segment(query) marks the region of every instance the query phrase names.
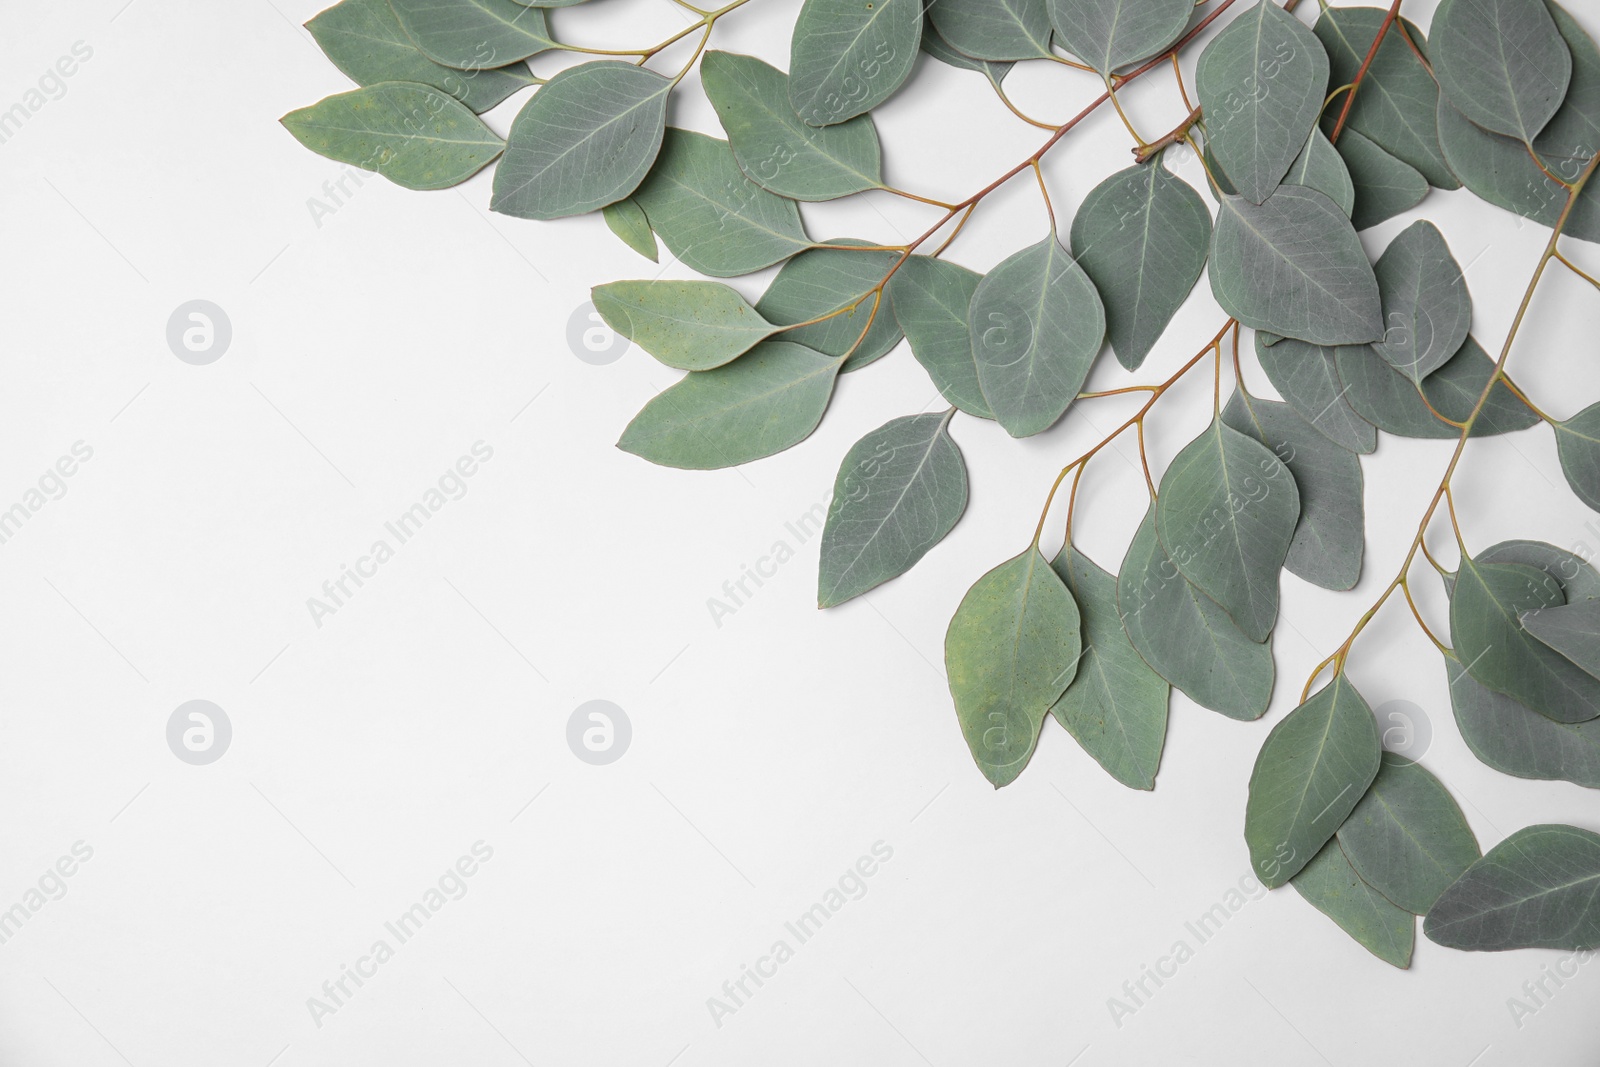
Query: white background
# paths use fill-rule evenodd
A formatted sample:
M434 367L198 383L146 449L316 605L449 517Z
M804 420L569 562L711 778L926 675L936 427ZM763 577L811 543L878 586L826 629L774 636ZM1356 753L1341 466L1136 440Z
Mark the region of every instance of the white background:
M1262 723L1233 723L1175 695L1165 761L1153 794L1120 788L1051 721L1021 780L996 794L969 761L942 677L942 631L970 581L1026 544L1053 472L1132 410L1123 400L1085 401L1055 430L1020 443L966 416L953 423L973 476L967 517L911 574L826 615L814 609L816 540L800 544L784 525L828 498L839 457L862 434L892 417L942 405L906 350L842 381L821 429L799 449L739 470L699 474L655 468L612 447L631 414L675 377L636 348L605 367L576 358L567 325L595 282L689 272L640 260L592 217L547 225L488 215L488 173L451 192L408 193L373 177L318 223L308 203L346 170L299 147L276 119L348 85L300 29L316 0L88 0L11 6L0 17L0 109L12 105L81 40L94 54L0 151L0 509L12 505L80 439L94 455L0 550L5 670L0 698L0 910L82 840L94 854L0 951L0 1063L22 1067L470 1063L991 1065L1288 1063L1593 1064L1600 965L1584 969L1519 1026L1507 1005L1558 953L1464 954L1420 941L1410 972L1380 964L1289 889L1247 903L1203 946L1184 925L1219 903L1249 869L1240 826L1255 751L1305 679L1392 576L1451 445L1387 439L1366 465L1370 557L1358 591L1332 595L1285 575L1274 708ZM1453 727L1441 661L1400 607L1388 608L1358 645L1349 669L1373 705L1409 699L1426 711L1434 739L1423 761L1451 786L1485 849L1534 821L1600 827L1593 793L1502 776L1475 762ZM944 199L964 197L1031 152L1045 135L1005 113L981 77L922 62L905 90L877 113L892 182ZM1600 535L1560 478L1548 429L1471 446L1458 484L1473 549L1516 535L1597 547ZM1563 417L1599 396L1600 295L1557 269L1539 295L1510 367L1537 399ZM1545 235L1465 193L1432 192L1420 210L1444 228L1474 290L1476 337L1496 353ZM312 598L480 440L494 458L335 615L313 623ZM480 840L494 858L319 1027L306 1004ZM894 854L827 925L719 1027L706 1003L756 959L878 841ZM1113 571L1144 505L1131 441L1090 468L1077 518L1082 546ZM1037 188L1020 179L987 202L951 257L980 270L1045 233ZM1064 216L1128 155L1126 133L1109 113L1085 123L1049 159L1050 190ZM596 44L649 43L684 25L668 0L606 0L551 19L558 34ZM806 214L812 236L907 240L938 217L932 209L877 194ZM1160 379L1196 350L1223 319L1203 283L1137 378L1103 358L1094 388ZM178 704L199 697L225 708L235 736L220 762L191 767L168 750L165 723ZM719 24L714 45L785 63L795 0L759 0ZM572 709L600 697L627 710L634 740L618 763L587 766L565 742ZM191 367L167 348L168 315L196 297L226 309L234 339L217 363ZM1059 123L1095 93L1092 78L1020 68L1007 83L1023 107ZM1163 401L1151 439L1160 466L1210 417L1207 373ZM718 628L706 601L783 539L798 555ZM1196 953L1131 1016L1114 1023L1107 1002L1183 939ZM1135 122L1151 137L1182 116L1169 74L1153 74L1126 93ZM671 120L715 132L715 119L691 77ZM1409 217L1363 235L1375 256ZM1442 625L1436 581L1419 571L1427 611ZM503 134L524 96L486 116ZM1272 395L1247 352L1246 379Z

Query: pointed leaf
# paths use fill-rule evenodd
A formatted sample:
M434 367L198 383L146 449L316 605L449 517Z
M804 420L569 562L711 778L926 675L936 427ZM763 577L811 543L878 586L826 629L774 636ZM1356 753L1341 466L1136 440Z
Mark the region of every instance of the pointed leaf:
M654 234L643 210L629 197L606 206L601 213L609 229L635 251L654 262L658 262L659 254Z
M1346 127L1336 148L1347 166L1354 190L1354 205L1351 214L1353 224L1358 231L1367 229L1415 207L1427 195L1429 183L1422 173L1385 150L1356 130Z
M1526 826L1495 847L1444 894L1426 918L1423 931L1430 940L1447 947L1476 951L1498 951L1519 948L1589 949L1600 946L1600 835L1568 825Z
M1383 339L1372 344L1373 350L1417 384L1455 355L1467 339L1471 321L1471 301L1462 272L1437 227L1422 219L1404 230L1390 244L1374 267L1384 307L1386 330Z
M1461 428L1438 419L1429 408L1458 423L1468 418L1494 369L1494 363L1470 335L1457 354L1423 381L1421 393L1410 379L1383 360L1368 346L1338 347L1335 362L1351 408L1382 430L1406 437L1445 439L1459 438ZM1497 382L1471 432L1474 437L1506 433L1528 428L1540 419L1501 382Z
M959 519L967 503L967 474L962 454L947 430L952 411L897 418L870 433L848 451L838 473L821 545L818 603L820 608L835 606L909 570L927 551L946 536Z
M1415 916L1393 904L1361 879L1335 840L1329 842L1290 882L1301 896L1335 922L1363 947L1385 962L1402 969L1409 968L1414 947L1416 922Z
M1365 454L1377 448L1377 429L1351 407L1336 368L1334 348L1314 345L1293 339L1283 339L1268 348L1261 334L1256 334L1256 351L1261 367L1276 390L1300 416L1331 440L1350 451Z
M1592 676L1600 677L1600 600L1588 599L1526 612L1520 617L1523 627L1538 640Z
M595 287L591 292L595 308L612 328L640 346L667 366L702 372L728 363L779 329L761 317L736 290L716 282L661 280L655 281L621 281Z
M427 57L445 66L463 70L479 70L499 67L559 46L549 35L545 10L526 6L511 0L390 0L391 6L405 32Z
M914 64L923 27L923 10L918 0L804 0L793 30L790 65L789 98L795 113L810 126L829 126L865 113L892 95L906 79Z
M1418 764L1386 751L1377 776L1368 791L1338 831L1337 839L1347 858L1363 880L1395 904L1416 915L1426 914L1440 897L1482 854L1461 810L1442 783Z
M1353 214L1355 191L1350 172L1338 150L1319 129L1313 128L1310 138L1292 164L1284 178L1285 183L1297 185L1321 192L1335 202L1348 217Z
M1186 30L1193 6L1186 9L1181 0L1049 0L1050 20L1062 45L1105 77L1117 69L1150 57L1168 48Z
M1046 0L940 0L928 6L929 18L940 36L956 50L976 59L995 61L1021 60L1053 56L1050 49L1051 27Z
M945 643L946 669L960 724L977 765L997 789L1015 780L1031 755L1046 713L1073 678L1081 650L1079 610L1063 583L1037 549L1032 547L983 575L966 594L951 621Z
M1461 661L1450 653L1445 656L1453 711L1464 741L1481 762L1501 772L1523 778L1545 780L1565 780L1589 788L1600 788L1600 720L1571 724L1558 723L1501 694L1496 693L1470 677Z
M886 299L872 294L898 259L898 253L817 248L802 253L785 264L755 307L769 321L781 326L810 321L854 304L853 310L785 332L785 338L832 356L841 356L855 348L843 367L847 373L877 360L894 348L903 335ZM832 242L837 245L858 245L864 242L847 240ZM859 347L854 347L864 328L867 332Z
M942 259L919 255L909 257L891 279L888 289L894 314L916 357L946 400L967 413L987 420L994 417L982 395L968 322L969 307L982 275Z
M1440 86L1453 105L1471 121L1491 131L1531 143L1557 111L1566 95L1572 71L1572 58L1543 0L1443 0L1433 17L1431 57Z
M1600 512L1600 402L1584 409L1570 419L1552 423L1562 470L1571 489L1586 506Z

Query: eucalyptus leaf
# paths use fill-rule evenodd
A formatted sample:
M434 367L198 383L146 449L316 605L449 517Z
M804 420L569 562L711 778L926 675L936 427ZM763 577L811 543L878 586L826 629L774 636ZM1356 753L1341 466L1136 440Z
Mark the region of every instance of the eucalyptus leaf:
M1289 571L1320 587L1337 590L1352 589L1359 579L1364 551L1363 474L1358 456L1322 435L1286 404L1251 397L1237 391L1223 411L1222 420L1229 426L1267 446L1288 468L1299 494L1300 512L1285 564Z
M1369 706L1342 672L1273 727L1259 752L1249 784L1244 831L1254 872L1271 889L1290 881L1329 842L1371 784L1379 770L1381 748L1377 723Z
M1470 120L1485 129L1531 143L1557 111L1566 95L1574 62L1543 0L1443 0L1433 17L1431 58L1441 88L1453 105Z
M979 768L997 789L1015 780L1033 752L1045 715L1074 677L1081 651L1080 614L1066 587L1035 546L984 574L967 592L950 623L945 642L946 670L960 725Z
M1293 162L1284 178L1285 183L1302 186L1321 192L1335 202L1347 216L1352 216L1355 202L1355 189L1349 169L1339 151L1319 129L1313 128L1310 137Z
M1345 346L1337 348L1336 365L1352 409L1384 431L1408 438L1458 439L1461 428L1440 420L1429 408L1458 423L1469 417L1494 369L1494 363L1471 336L1457 354L1423 381L1420 393L1413 382L1382 359L1368 346ZM1506 433L1526 429L1540 420L1503 382L1497 382L1471 432L1474 437Z
M1319 192L1295 186L1284 186L1259 206L1239 196L1223 196L1214 235L1210 274L1213 293L1222 307L1246 326L1323 345L1361 344L1379 339L1383 332L1380 297L1375 275L1351 223L1335 203Z
M1279 575L1295 533L1301 508L1299 491L1288 468L1271 449L1218 419L1174 458L1161 480L1156 506L1161 541L1182 575L1228 612L1241 631L1254 641L1265 641L1277 616Z
M968 321L968 309L982 276L962 266L929 256L910 256L892 277L888 289L894 316L904 332L913 353L946 400L968 414L987 419L994 418L981 391Z
M667 101L673 87L671 80L630 63L599 60L563 70L536 92L511 126L505 157L496 170L491 210L521 218L550 219L585 213L625 198L637 188L658 156L665 131Z
M1052 714L1113 778L1131 788L1153 790L1167 728L1170 686L1150 668L1130 642L1123 628L1118 607L1116 578L1068 543L1052 563L1076 602L1082 617L1083 651L1074 680L1051 709Z
M741 464L775 454L796 444L812 433L826 408L841 362L790 342L768 340L743 357L714 370L692 373L654 398L630 421L617 446L659 465L690 469L717 469Z
M1462 272L1439 230L1431 223L1420 219L1395 237L1376 264L1375 270L1383 303L1386 327L1383 339L1372 344L1373 351L1417 384L1456 354L1467 340L1471 322L1471 301Z
M1445 891L1482 855L1476 840L1460 808L1442 783L1419 764L1385 751L1376 779L1341 827L1336 837L1348 860L1364 881L1398 906L1416 915L1426 914Z
M1193 8L1182 0L1049 0L1049 17L1061 44L1106 78L1115 70L1162 52L1177 40L1187 27Z
M1428 192L1429 183L1421 172L1384 149L1355 129L1347 127L1336 146L1347 167L1354 190L1354 202L1351 214L1353 224L1358 231L1369 228L1405 212L1420 203Z
M920 44L920 49L941 63L961 69L981 72L997 89L1014 64L1007 62L995 62L976 59L963 54L952 47L937 31L930 18L925 25Z
M655 237L644 211L630 197L608 205L603 209L602 214L608 228L632 249L653 262L659 262L659 252Z
M839 469L821 543L818 602L821 609L837 605L907 571L955 526L967 504L968 482L963 456L947 430L952 411L900 417L871 432L848 451Z
M1038 243L1018 251L997 265L977 286L969 311L969 329L983 397L998 422L1014 438L1040 433L1058 421L1082 387L1105 336L1105 311L1093 284L1052 232Z
M1539 569L1559 584L1566 602L1570 603L1588 599L1600 598L1600 574L1581 554L1543 542L1531 540L1509 540L1495 545L1479 553L1477 559L1483 563L1517 563ZM1587 552L1586 547L1580 543L1577 547Z
M886 299L873 293L896 261L899 253L835 248L817 248L802 253L786 263L756 305L756 310L780 327L810 321L854 304L854 308L828 319L784 332L785 338L832 356L844 356L867 329L867 334L843 366L847 372L874 362L893 349L903 335ZM839 241L836 245L860 245L858 241Z
M721 121L741 170L754 182L780 195L804 201L830 200L882 186L882 162L878 134L870 116L863 115L835 125L817 128L800 121L789 102L788 75L755 57L711 50L700 64L704 88Z
M1582 502L1593 510L1600 511L1600 402L1585 408L1568 420L1552 422L1562 471L1573 492Z
M1541 780L1565 780L1589 788L1600 788L1600 720L1571 724L1557 723L1509 697L1494 692L1472 678L1456 655L1446 652L1445 657L1453 712L1463 738L1478 759L1493 769L1522 778Z
M1346 396L1347 387L1340 381L1335 360L1336 349L1286 338L1268 347L1259 331L1256 335L1256 351L1259 363L1272 385L1292 408L1317 430L1342 447L1357 453L1370 453L1377 447L1377 428L1353 410Z
M1341 849L1337 838L1324 846L1317 854L1290 882L1301 896L1335 922L1359 944L1381 960L1401 969L1409 968L1414 947L1416 924L1415 916L1395 905L1362 880Z
M1600 600L1588 599L1526 612L1520 617L1523 627L1538 640L1592 676L1600 678Z
M1234 20L1204 48L1196 69L1197 94L1204 114L1208 145L1241 195L1254 204L1262 204L1279 186L1314 129L1328 90L1329 62L1317 36L1273 0L1260 0Z
M1244 634L1223 609L1185 580L1161 543L1152 506L1133 538L1118 574L1117 590L1119 609L1127 637L1153 670L1201 705L1234 719L1254 720L1266 712L1273 686L1274 665L1270 643L1256 643Z
M977 60L1008 61L1050 57L1051 23L1045 0L939 0L928 5L928 16L939 35L954 49Z
M620 281L595 287L591 292L595 308L612 328L638 345L665 365L685 370L704 371L726 364L776 332L780 328L764 319L738 292L718 282L658 280L654 281Z
M525 6L514 0L388 0L403 29L425 55L439 64L462 70L494 69L559 46L550 36L544 9Z
M812 246L803 229L797 205L758 186L743 176L727 143L692 131L668 128L656 165L633 196L668 249L693 270L719 278L750 273L778 262Z
M1600 835L1571 826L1546 824L1527 827L1511 835L1478 861L1443 895L1424 921L1425 936L1442 946L1473 951L1498 951L1520 948L1589 949L1600 946L1600 908L1595 907L1600 888Z
M804 0L793 30L788 94L795 113L810 126L829 126L865 113L892 95L906 79L914 65L923 28L923 10L918 0Z
M445 189L466 180L500 155L505 145L470 109L450 95L432 86L414 83L386 82L331 96L311 106L289 113L280 121L304 146L330 159L375 172L405 188L419 190Z
M1188 184L1168 173L1158 160L1117 172L1095 187L1084 200L1071 226L1070 240L1073 256L1090 278L1104 302L1108 338L1119 361L1127 370L1137 370L1188 296L1205 267L1211 235L1211 219L1203 200Z
M421 53L401 26L388 0L345 0L319 13L304 25L330 60L357 84L364 86L385 82L412 82L434 86L457 98L478 114L487 111L535 81L525 63L517 62L498 69L466 72L438 64Z

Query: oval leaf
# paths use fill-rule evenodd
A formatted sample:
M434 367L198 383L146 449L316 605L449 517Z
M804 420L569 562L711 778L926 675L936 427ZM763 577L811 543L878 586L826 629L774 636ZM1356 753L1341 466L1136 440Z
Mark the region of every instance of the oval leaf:
M982 276L966 268L940 259L920 255L909 257L891 279L888 289L893 312L915 356L946 400L968 414L987 419L994 417L981 392L968 321L969 306Z
M924 21L919 0L805 0L795 23L791 46L789 96L794 112L810 126L829 126L865 113L893 94L909 75L916 58Z
M1353 224L1358 231L1377 225L1416 206L1428 194L1428 181L1420 171L1386 151L1357 131L1347 127L1336 147L1348 169L1354 191L1354 200L1351 215Z
M929 16L939 35L955 49L975 59L994 61L1012 61L1053 56L1050 48L1051 24L1045 0L940 0L927 6Z
M958 52L939 34L929 17L926 21L920 44L921 50L940 62L958 69L980 72L997 88L1014 64L1009 62L994 62L976 59Z
M1395 904L1416 915L1426 914L1440 897L1482 854L1461 810L1442 783L1418 764L1386 751L1374 783L1338 831L1338 843L1361 878Z
M595 308L613 329L635 342L666 366L702 372L727 363L777 331L778 327L766 321L734 289L716 282L660 280L656 281L621 281L595 287L591 292Z
M1566 95L1572 71L1572 58L1543 0L1443 0L1433 17L1431 57L1440 86L1456 108L1477 125L1530 144L1557 111Z
M1505 774L1535 780L1563 780L1589 788L1600 788L1600 720L1571 724L1556 723L1511 698L1494 692L1472 678L1458 658L1448 652L1445 656L1453 711L1464 741L1482 763Z
M1336 349L1285 338L1268 348L1259 332L1255 337L1258 361L1272 385L1297 413L1332 441L1351 451L1363 454L1373 452L1377 443L1377 429L1354 410L1345 395L1347 389L1339 379L1335 361Z
M1468 337L1471 321L1471 301L1462 272L1437 227L1421 219L1400 233L1390 244L1375 266L1387 326L1383 339L1371 345L1375 352L1417 384L1457 353Z
M1354 208L1355 191L1350 172L1338 150L1320 130L1314 128L1308 140L1284 177L1284 182L1320 191L1337 205L1345 215L1351 216Z
M461 70L479 70L499 67L559 46L549 35L545 10L526 6L511 0L390 0L391 6L405 32L426 56L438 63Z
M1163 51L1181 36L1188 24L1193 8L1182 0L1049 0L1050 18L1061 44L1105 77L1117 69Z
M1476 863L1444 894L1426 918L1424 928L1427 938L1447 947L1473 951L1499 951L1518 948L1588 949L1600 946L1600 907L1595 906L1600 890L1600 835L1565 825L1536 825L1517 831Z
M1351 865L1336 839L1327 844L1290 882L1301 896L1331 919L1367 950L1391 965L1404 969L1409 967L1414 947L1416 920L1414 915L1393 904L1365 882Z
M1591 676L1600 677L1600 600L1588 599L1526 612L1521 617L1522 626L1539 641L1582 669Z
M885 298L873 293L899 257L896 252L817 248L805 252L786 263L756 305L756 310L775 324L811 323L785 332L785 337L831 356L851 355L844 365L845 372L861 368L887 354L901 340L900 328ZM810 321L853 305L852 309L819 322ZM847 240L835 244L858 245L863 242Z
M609 229L635 251L654 262L658 261L659 254L654 234L642 209L631 199L625 199L606 206L603 210L602 215Z

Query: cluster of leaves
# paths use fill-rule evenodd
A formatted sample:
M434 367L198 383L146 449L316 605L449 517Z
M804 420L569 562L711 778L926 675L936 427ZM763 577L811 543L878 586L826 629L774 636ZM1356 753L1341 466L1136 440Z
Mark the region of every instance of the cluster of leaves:
M595 307L611 326L684 377L638 412L618 445L656 464L691 469L725 468L769 456L803 441L821 421L838 377L882 358L904 340L951 407L897 418L867 434L843 457L821 546L818 604L836 606L904 573L954 528L967 505L968 470L949 429L958 412L1024 438L1050 429L1078 400L1103 350L1136 372L1203 274L1229 318L1201 350L1166 381L1107 392L1149 394L1136 415L1060 473L1029 546L976 580L949 623L945 660L957 717L978 767L997 788L1020 775L1052 715L1120 783L1154 788L1173 688L1231 719L1254 720L1267 711L1275 683L1271 645L1282 569L1325 589L1350 590L1360 577L1365 542L1361 460L1385 434L1455 440L1457 448L1399 575L1328 662L1334 678L1274 726L1250 782L1245 831L1253 866L1269 887L1288 883L1381 959L1408 966L1418 914L1433 941L1467 949L1600 946L1600 836L1573 827L1531 826L1484 855L1447 790L1423 767L1382 752L1375 716L1343 671L1356 634L1407 578L1419 549L1450 587L1452 648L1439 642L1462 735L1484 763L1510 774L1600 787L1600 573L1554 546L1518 540L1468 554L1454 573L1437 566L1424 540L1469 437L1552 426L1573 491L1600 510L1600 404L1562 422L1543 415L1504 372L1514 333L1496 361L1471 337L1472 305L1460 266L1431 222L1415 222L1370 263L1357 232L1418 206L1431 188L1461 188L1553 229L1529 296L1564 235L1600 241L1600 194L1586 190L1600 144L1600 49L1555 0L1443 0L1427 38L1398 9L1324 6L1312 27L1292 14L1298 0L1242 2L1199 54L1191 108L1176 55L1236 3L1180 0L939 0L805 0L794 28L788 73L747 55L705 50L715 23L746 0L708 11L679 0L699 21L649 49L603 51L558 43L545 11L574 0L344 0L307 24L332 60L361 86L284 117L290 131L312 150L420 190L456 185L496 159L492 210L540 220L597 211L628 246L655 260L658 240L697 273L723 279L782 265L754 305L732 286L708 280L621 281L594 288ZM968 199L950 205L888 186L871 110L902 88L920 55L979 74L1014 112L1001 83L1018 61L1074 67L1106 90L1083 114L1050 130L1044 146ZM1083 118L1132 80L1171 61L1188 116L1093 189L1061 233L1051 206L1044 234L980 275L943 254L988 193L1030 171L1050 202L1039 160ZM1206 428L1149 484L1150 506L1115 574L1073 545L1071 513L1085 465L1120 433L1136 429L1175 381L1214 358L1218 382L1230 343L1237 387ZM940 215L919 239L898 247L809 237L798 205L880 189L923 202ZM669 97L696 64L727 139L666 126ZM1039 548L1056 491L1071 476L1066 543L1052 561ZM1249 394L1238 366L1245 328L1280 401ZM1175 144L1197 152L1214 206L1162 162ZM536 83L504 141L477 115ZM693 56L671 76L647 67L666 47L698 35ZM539 79L524 61L543 52L585 53L586 60Z

